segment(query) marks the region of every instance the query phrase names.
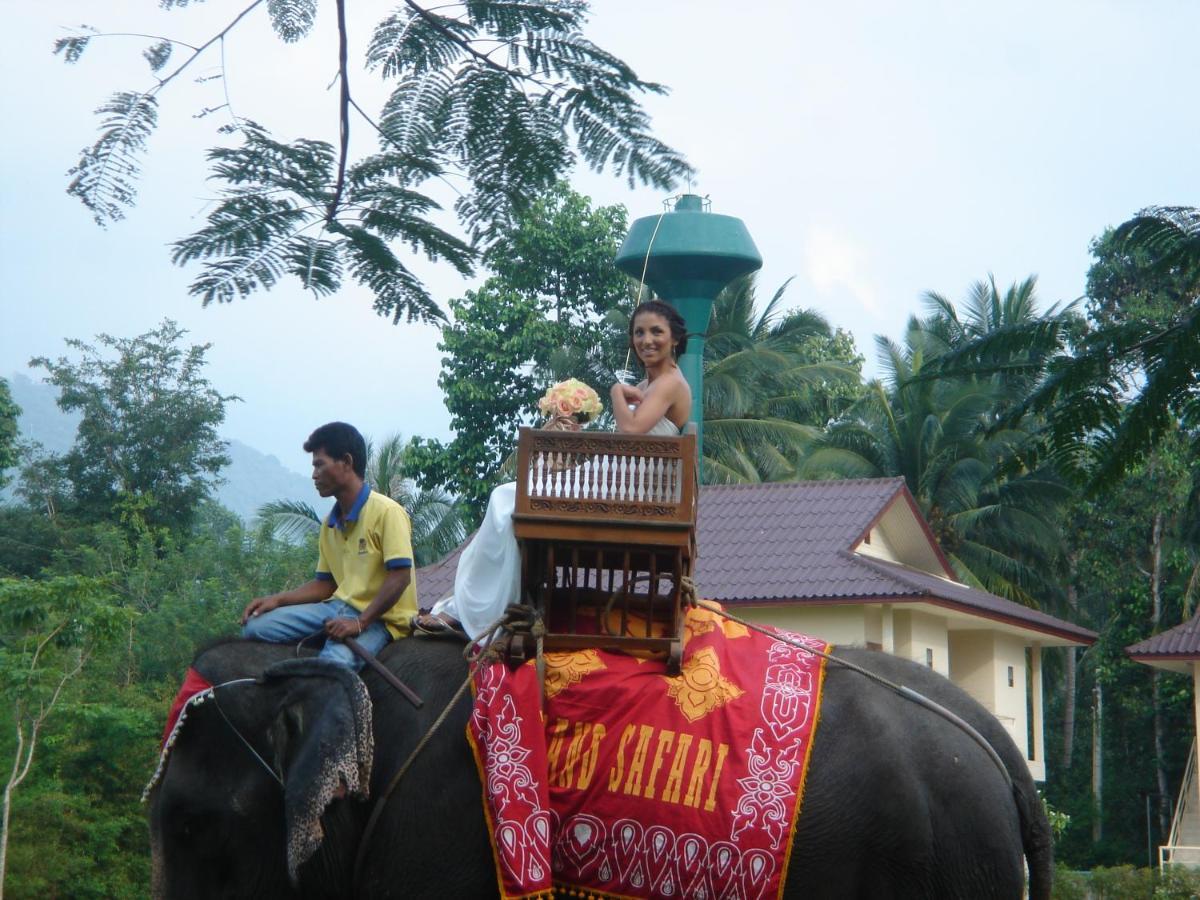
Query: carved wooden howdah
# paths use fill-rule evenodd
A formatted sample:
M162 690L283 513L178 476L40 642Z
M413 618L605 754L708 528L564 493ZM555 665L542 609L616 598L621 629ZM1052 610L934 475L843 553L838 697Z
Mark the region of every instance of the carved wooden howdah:
M521 552L523 599L541 610L547 625L546 650L594 647L664 652L676 672L681 650L681 578L691 575L694 557L697 487L695 435L666 437L596 432L562 432L522 428L519 436L514 530Z

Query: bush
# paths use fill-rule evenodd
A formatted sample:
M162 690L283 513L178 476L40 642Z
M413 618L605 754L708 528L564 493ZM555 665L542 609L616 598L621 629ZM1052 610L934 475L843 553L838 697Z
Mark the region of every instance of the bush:
M1090 897L1096 900L1154 900L1157 871L1150 869L1138 869L1130 865L1112 866L1093 869L1089 876Z
M1053 900L1087 900L1088 896L1087 879L1087 873L1077 872L1059 863L1055 867L1053 888L1051 896Z
M1099 867L1089 872L1075 871L1061 864L1056 865L1052 895L1053 900L1200 900L1200 871L1178 867L1170 868L1160 875L1157 869L1137 868L1127 865L1112 867Z
M1178 867L1169 867L1164 872L1158 883L1153 896L1155 900L1195 900L1200 897L1200 871Z

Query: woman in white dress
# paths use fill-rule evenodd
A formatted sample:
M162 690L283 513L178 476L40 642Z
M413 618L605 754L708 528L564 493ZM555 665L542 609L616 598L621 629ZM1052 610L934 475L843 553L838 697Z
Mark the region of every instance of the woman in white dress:
M428 614L417 614L412 621L413 633L439 636L465 633L472 641L503 614L504 609L520 599L520 557L511 521L515 503L515 482L501 484L493 490L480 528L458 561L453 595L439 600ZM615 383L609 392L618 432L634 434L676 435L689 419L692 403L691 392L675 361L686 349L687 336L684 321L676 309L660 301L648 301L637 306L630 321L630 344L645 370L646 378L636 386Z

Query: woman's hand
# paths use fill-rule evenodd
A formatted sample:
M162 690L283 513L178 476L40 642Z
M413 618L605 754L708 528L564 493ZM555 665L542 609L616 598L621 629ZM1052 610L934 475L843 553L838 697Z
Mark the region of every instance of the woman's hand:
M625 406L636 406L640 404L644 398L644 394L640 388L618 382L612 386L610 393L614 406L621 404Z

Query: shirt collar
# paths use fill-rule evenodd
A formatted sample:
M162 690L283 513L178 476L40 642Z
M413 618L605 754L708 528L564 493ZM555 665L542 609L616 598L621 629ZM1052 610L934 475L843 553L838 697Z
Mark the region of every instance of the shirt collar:
M347 523L356 522L363 506L371 493L371 485L365 481L353 505L347 514L343 518L340 508L340 504L336 502L328 517L327 522L328 527L344 529Z

